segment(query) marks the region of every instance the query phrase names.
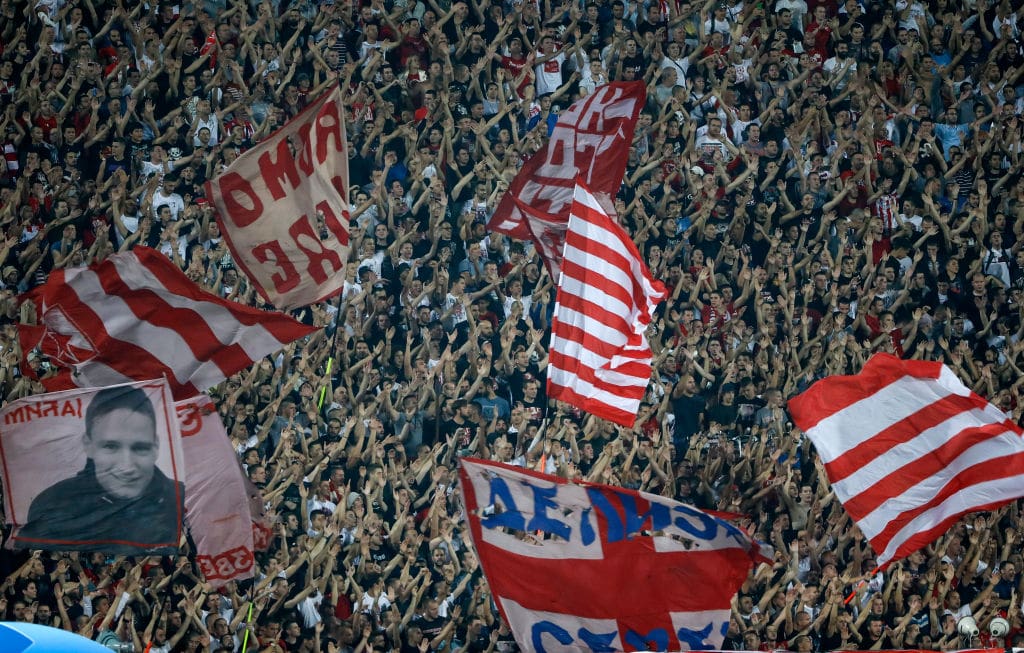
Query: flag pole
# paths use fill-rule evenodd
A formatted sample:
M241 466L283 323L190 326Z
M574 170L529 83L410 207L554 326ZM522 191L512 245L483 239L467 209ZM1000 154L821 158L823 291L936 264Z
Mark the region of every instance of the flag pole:
M333 361L333 356L330 356L327 363L325 375L325 382L321 389L317 408L319 413L322 407L327 389L330 384L330 377Z
M328 360L325 373L325 381L320 393L317 409L318 413L322 411L322 407L327 389L331 384L331 373L333 362L333 357L337 344L339 330L343 328L339 322L339 318L342 312L342 307L345 303L342 299L344 288L338 295L337 313L335 316L334 332L331 337L331 345L329 350L330 354Z
M246 653L249 636L250 632L251 624L251 620L253 608L255 597L249 602L248 612L246 620L246 630L243 641L243 646L242 653Z
M849 595L844 599L844 605L848 605L855 597L860 590L860 588L868 582L867 580L861 580ZM879 571L881 567L877 567L870 573L870 577L874 577Z

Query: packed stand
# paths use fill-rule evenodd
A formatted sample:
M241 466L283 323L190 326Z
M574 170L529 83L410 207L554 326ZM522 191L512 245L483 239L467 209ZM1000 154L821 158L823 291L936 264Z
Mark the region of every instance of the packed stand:
M413 1L159 4L2 0L0 7L2 135L5 160L0 198L3 349L0 377L7 400L38 392L51 363L34 353L22 369L15 325L33 314L16 299L58 269L84 265L142 244L157 248L208 290L234 301L263 304L231 258L201 186L334 83L344 88L348 117L352 252L342 296L293 314L326 330L231 379L213 392L246 474L262 489L277 531L255 579L214 592L190 560L3 551L0 616L68 628L109 645L132 643L140 651L233 651L361 651L514 651L464 529L455 476L458 455L474 455L577 479L640 488L707 508L740 513L743 526L775 547L776 564L755 569L737 597L725 649L962 649L955 621L971 613L982 627L999 613L1012 623L1006 642L1024 647L1021 504L962 520L937 542L883 573L875 573L874 554L833 496L815 452L787 418L786 400L825 375L855 373L873 351L946 362L974 389L1020 421L1024 316L1024 189L1021 136L1024 8L1004 2L780 0L774 3ZM545 399L546 342L557 290L532 246L486 231L487 220L525 157L542 148L562 109L607 81L645 81L648 91L615 210L670 294L648 332L656 368L634 429L617 427Z

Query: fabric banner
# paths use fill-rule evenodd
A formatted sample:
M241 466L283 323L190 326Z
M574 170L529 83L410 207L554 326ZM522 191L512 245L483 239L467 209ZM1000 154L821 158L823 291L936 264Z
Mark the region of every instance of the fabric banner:
M18 548L91 551L124 554L176 554L181 536L186 481L179 428L168 383L162 379L101 388L76 390L32 396L14 401L0 410L0 448L6 520L14 529L11 543Z
M220 226L235 260L264 298L279 308L290 309L321 301L342 289L349 241L349 208L347 198L348 160L343 108L340 87L335 86L267 139L239 157L220 175L206 184L205 193L216 209Z
M553 317L547 390L550 398L564 401L590 413L628 427L633 426L651 375L652 352L645 334L655 309L668 293L662 283L654 279L631 239L602 209L592 194L583 185L577 185L571 211Z
M473 540L485 575L501 611L523 651L625 651L713 649L721 645L730 620L730 603L755 561L771 562L771 552L734 526L690 506L655 495L610 486L571 483L560 478L482 460L462 458L460 484Z
M252 577L254 570L254 546L248 494L243 473L219 415L209 397L203 395L176 404L189 483L185 499L185 521L196 547L196 561L207 582L218 588L230 580L240 580Z
M138 247L88 267L52 271L47 282L23 296L34 301L39 326L18 325L24 355L36 348L65 371L58 375L41 379L48 390L113 385L129 381L167 377L176 398L182 399L197 395L288 344L317 330L280 313L263 311L217 297L199 288L162 254L148 247Z
M795 424L807 434L820 455L833 490L874 550L881 568L933 542L966 513L993 509L1024 495L1024 440L1021 429L1010 417L965 386L951 369L938 362L902 360L890 354L875 354L858 375L825 377L788 403Z
M247 476L243 476L243 480L247 493L254 547L256 551L267 551L271 545L274 535L273 525L266 514L264 498L261 491Z
M590 189L609 216L616 216L613 199L620 187L627 162L636 122L646 100L646 88L643 82L616 82L597 87L593 93L576 102L560 115L545 149L534 154L514 178L489 221L488 229L525 241L532 239L545 260L553 280L557 282L559 265L577 177Z

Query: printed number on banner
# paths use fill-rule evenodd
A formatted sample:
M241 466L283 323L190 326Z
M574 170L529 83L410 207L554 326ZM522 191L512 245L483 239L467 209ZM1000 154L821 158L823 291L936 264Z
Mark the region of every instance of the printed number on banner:
M201 555L196 557L203 575L208 579L228 579L247 571L252 567L253 561L252 553L243 547L238 547L216 556L207 556Z

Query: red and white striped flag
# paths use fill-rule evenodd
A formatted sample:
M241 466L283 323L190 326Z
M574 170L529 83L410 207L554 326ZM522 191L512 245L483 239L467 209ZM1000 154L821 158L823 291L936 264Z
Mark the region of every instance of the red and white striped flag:
M52 271L47 283L30 291L25 297L34 301L40 326L23 328L20 341L26 354L36 347L59 365L75 372L42 380L50 390L72 387L97 387L166 376L177 400L194 396L291 342L316 331L284 314L263 311L219 298L199 288L162 254L150 248L138 247L89 267Z
M902 360L887 353L873 356L858 375L826 377L788 403L794 421L813 441L837 496L873 547L881 567L908 555L933 541L966 513L992 509L1024 495L1024 441L1021 430L1007 415L964 386L952 370L938 362Z
M667 295L665 287L653 278L634 244L620 226L613 222L590 191L578 180L570 213L552 326L548 379L548 395L626 427L633 425L651 373L652 353L645 334L655 308Z

